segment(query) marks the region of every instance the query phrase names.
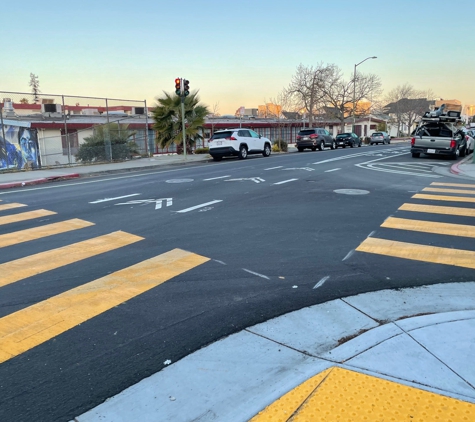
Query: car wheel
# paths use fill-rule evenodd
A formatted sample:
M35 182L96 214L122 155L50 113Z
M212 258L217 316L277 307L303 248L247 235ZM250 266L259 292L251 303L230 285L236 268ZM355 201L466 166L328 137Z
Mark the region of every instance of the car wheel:
M343 148L346 148L346 143L344 146L343 144Z
M317 148L316 147L312 147L311 149L312 151L316 151Z
M331 148L332 150L336 149L336 145L335 141L332 141Z
M245 159L247 156L247 152L248 154L247 148L243 145L242 147L241 145L239 152L239 156L238 154L239 159Z
M415 158L419 158L420 157L420 153L412 153L412 157Z
M298 152L303 152L303 148L298 147Z
M372 141L370 144L371 146L375 144L373 143Z
M351 142L350 147L353 148L354 148L354 142Z
M387 144L386 140L383 140L383 145L386 145Z
M269 144L265 144L264 148L263 153L262 153L264 157L269 157L271 154L271 149Z
M458 147L457 146L455 153L451 155L451 159L455 160L459 158L461 154L460 155L460 151Z
M324 150L325 146L324 141L321 141L319 145L319 150L322 151Z
M362 145L361 140L358 145L358 147L361 147Z
M212 157L214 161L221 161L222 159L222 157L220 156L214 156Z
M465 146L460 152L460 157L465 157L467 155L466 148Z

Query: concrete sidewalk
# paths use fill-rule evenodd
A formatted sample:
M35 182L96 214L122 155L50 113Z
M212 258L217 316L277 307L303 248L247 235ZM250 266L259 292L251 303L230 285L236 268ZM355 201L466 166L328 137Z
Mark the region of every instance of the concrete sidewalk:
M387 290L345 298L302 309L249 328L215 343L192 354L133 386L86 413L75 418L76 422L133 421L302 421L390 421L475 421L475 282L467 283L451 283L399 290Z

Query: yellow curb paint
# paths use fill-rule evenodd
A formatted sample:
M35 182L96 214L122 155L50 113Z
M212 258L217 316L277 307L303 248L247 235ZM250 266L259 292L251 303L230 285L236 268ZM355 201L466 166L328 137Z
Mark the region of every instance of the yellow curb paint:
M415 421L426 422L438 421L443 422L470 422L475 420L475 405L455 399L353 371L335 367L313 392L301 402L301 406L289 418L273 418L271 412L267 413L268 417L254 417L253 422L275 421L290 422L320 422L349 421L354 422L365 421L369 422L380 421L411 422ZM271 408L274 404L265 409Z
M91 239L48 251L11 261L0 265L0 287L13 283L20 280L94 256L132 244L144 239L141 237L120 231Z
M8 210L26 206L25 204L15 203L11 203L7 204L4 204L0 205L0 211Z
M416 194L411 197L416 199L437 200L441 201L460 202L466 202L475 203L475 198L468 197L448 196L437 195L421 194Z
M0 248L9 246L53 235L67 232L83 228L94 225L94 223L89 222L79 219L73 219L51 224L14 232L2 235L0 235Z
M37 210L6 216L0 217L0 225L3 225L18 222L24 221L37 218L48 216L57 214L55 212L42 209L41 210Z
M163 283L191 269L208 261L208 258L178 249L173 250L83 285L21 310L0 319L0 363L27 351L94 317Z
M277 400L249 421L252 422L265 422L269 421L276 422L281 422L288 421L295 413L299 408L315 391L327 377L334 368L330 368L320 373L301 384Z
M422 189L422 191L436 192L445 193L450 193L467 194L471 194L475 195L475 190L457 189L453 189L435 188L427 187Z
M387 228L414 231L447 235L465 237L475 238L475 226L435 222L389 217L380 227Z
M475 209L466 208L458 207L453 207L437 206L416 204L404 203L399 209L399 210L416 212L429 213L464 216L475 217Z
M414 244L370 237L366 239L356 248L356 251L395 257L419 261L456 266L475 269L475 252L471 251Z
M451 183L433 182L432 181L431 185L438 186L447 186L460 187L475 188L475 184L465 184Z

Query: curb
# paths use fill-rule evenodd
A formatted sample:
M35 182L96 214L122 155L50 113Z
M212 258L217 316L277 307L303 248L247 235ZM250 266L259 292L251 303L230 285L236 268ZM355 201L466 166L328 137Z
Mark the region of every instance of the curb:
M63 180L75 178L79 178L80 177L79 173L73 173L71 174L52 176L20 182L13 182L0 184L0 189L8 189L18 187L28 186Z
M457 175L459 175L464 172L463 171L459 169L459 165L462 165L472 157L472 155L468 155L462 160L454 164L450 167L450 171L451 173Z

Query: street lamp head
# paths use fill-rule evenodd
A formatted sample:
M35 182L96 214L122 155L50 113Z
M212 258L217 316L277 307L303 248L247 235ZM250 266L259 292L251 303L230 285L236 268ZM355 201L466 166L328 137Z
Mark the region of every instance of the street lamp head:
M373 59L377 59L377 56L372 56L374 57L370 57Z

